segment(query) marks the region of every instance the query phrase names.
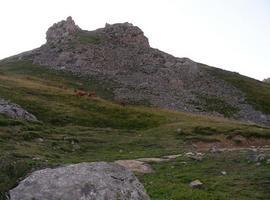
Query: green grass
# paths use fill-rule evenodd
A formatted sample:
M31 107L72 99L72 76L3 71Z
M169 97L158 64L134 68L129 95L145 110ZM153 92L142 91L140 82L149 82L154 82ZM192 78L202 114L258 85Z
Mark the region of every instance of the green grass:
M72 163L98 161L111 161L121 159L129 159L145 157L156 157L190 151L189 141L195 140L212 140L221 135L229 136L240 135L249 138L257 137L266 139L270 138L270 128L261 126L241 123L222 118L203 116L133 105L122 106L110 100L113 96L108 88L111 84L105 87L101 87L98 82L90 78L80 78L63 72L50 70L33 64L29 61L20 61L9 63L0 63L0 96L19 104L30 112L36 115L41 122L33 123L10 119L0 114L0 199L4 199L5 193L16 185L18 179L23 177L33 170L50 166L56 166L67 163ZM252 164L245 163L242 157L238 159L238 155L230 154L229 157L218 157L208 158L201 163L191 162L186 166L181 165L182 159L172 162L153 165L157 173L139 177L143 182L152 199L259 199L270 199L267 190L269 186L269 177L266 172L267 166L265 165L261 168L254 168ZM193 191L188 186L188 182L197 177L207 184L202 190ZM87 91L96 91L99 97L78 97L74 94L74 90L80 88ZM226 170L233 172L226 178L216 175L222 167L226 159Z
M265 186L269 184L270 177L267 173L270 167L265 164L257 168L254 163L248 163L246 158L247 154L243 152L233 153L229 153L208 155L202 162L196 162L184 157L179 158L175 161L166 163L153 164L155 173L146 175L140 177L144 184L150 196L155 200L188 200L192 199L197 200L244 200L265 199L269 199L270 195L268 190ZM205 185L200 189L192 189L188 186L190 182L195 180L198 179ZM221 171L226 171L227 175L222 177Z
M83 44L92 44L97 45L102 43L102 38L101 36L96 34L96 33L85 31L83 32L79 32L77 36L78 41Z
M211 73L212 74L222 79L231 84L245 93L248 103L249 103L254 106L254 108L261 111L266 114L270 114L270 85L264 82L259 81L239 74L227 71L212 67L209 67L204 65L205 69Z

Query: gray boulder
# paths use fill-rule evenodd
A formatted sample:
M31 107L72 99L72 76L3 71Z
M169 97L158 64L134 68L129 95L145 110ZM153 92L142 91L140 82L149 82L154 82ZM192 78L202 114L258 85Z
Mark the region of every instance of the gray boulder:
M0 114L3 114L11 118L16 119L22 119L30 121L37 121L37 118L35 116L28 112L18 105L5 100L0 98Z
M97 162L92 163L86 163L74 164L52 169L49 168L33 172L27 178L20 182L18 186L10 191L10 200L28 200L32 199L39 200L94 200L150 200L144 189L143 185L138 180L133 173L127 170L123 167L115 163Z

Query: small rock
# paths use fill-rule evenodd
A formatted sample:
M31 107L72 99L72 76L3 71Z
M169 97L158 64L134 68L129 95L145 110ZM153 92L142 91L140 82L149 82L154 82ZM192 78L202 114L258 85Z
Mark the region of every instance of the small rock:
M203 159L203 155L205 154L199 153L186 153L186 156L191 159L197 161L202 161Z
M213 146L215 147L211 147L209 150L210 153L221 153L222 151L223 150L216 148L218 147Z
M265 160L266 159L266 155L264 154L260 154L256 156L255 161L256 162L260 162Z
M251 155L249 155L248 159L252 162L262 162L266 160L266 155L264 154L258 154L256 152L252 153Z
M172 155L164 156L164 158L171 159L175 159L182 156L181 154L176 154L178 155Z
M33 157L32 160L41 160L41 158L39 157Z
M203 184L200 180L197 180L193 181L189 184L191 188L195 189L196 188L200 188L204 185Z
M225 171L221 171L221 173L223 176L227 175L227 172Z
M135 159L142 162L153 162L157 163L169 161L169 159L157 158L142 158L138 159Z
M37 138L36 141L39 142L44 142L44 139L42 138Z
M254 165L259 166L262 164L259 162L258 162Z
M134 172L145 173L152 173L153 171L153 170L150 165L147 164L141 161L135 160L117 160L119 161L115 161L115 163L124 167L129 170Z
M182 131L181 127L180 129L179 127L176 131L177 133L181 133Z
M270 159L267 159L266 162L266 164L270 164Z

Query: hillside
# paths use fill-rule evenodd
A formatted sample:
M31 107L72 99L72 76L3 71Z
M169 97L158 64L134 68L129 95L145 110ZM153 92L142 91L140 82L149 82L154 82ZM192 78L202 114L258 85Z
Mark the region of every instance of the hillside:
M16 186L19 180L34 170L66 164L97 161L112 161L125 159L150 158L159 158L170 155L181 155L175 159L164 162L148 162L155 172L147 174L136 173L152 200L183 199L249 200L260 199L269 199L270 130L269 126L270 100L270 85L238 74L194 62L187 58L176 58L149 46L148 40L139 28L127 23L111 25L107 24L105 28L94 31L83 31L69 18L52 26L47 33L47 43L37 49L8 58L0 61L0 101L12 106L12 110L17 115L0 114L0 199L7 199L8 191ZM201 189L191 189L189 183L197 178L204 183ZM13 110L14 106L20 111ZM197 153L203 156L198 158ZM31 116L32 121L26 116Z
M35 122L12 119L0 115L0 184L1 198L4 199L4 192L15 186L17 180L31 170L48 166L55 166L66 163L72 163L96 161L111 161L121 159L129 159L147 157L157 157L194 151L205 151L214 146L222 148L261 146L269 144L270 128L249 124L245 124L216 117L202 116L147 107L118 104L103 99L99 96L110 97L110 93L104 89L98 83L62 72L53 70L32 64L28 61L17 61L13 63L0 63L0 80L1 78L0 96L18 104L28 111L36 116L39 121ZM266 174L269 166L263 162L262 167L255 167L255 163L245 159L253 155L252 151L244 151L240 153L229 152L209 154L200 162L183 157L171 162L152 164L156 172L154 174L138 175L144 184L152 199L177 199L181 198L206 199L245 199L268 198L269 178ZM188 182L198 177L203 180L205 184L204 189L194 191L188 187ZM95 96L80 96L74 91L79 88L90 93L93 89L100 92ZM219 176L219 170L227 170L229 175L225 177ZM223 164L226 158L226 165Z
M139 28L128 23L110 25L106 24L105 28L98 29L94 31L89 31L81 30L69 16L66 21L62 21L49 28L47 32L47 43L37 49L6 59L6 62L20 60L30 60L32 63L59 70L72 73L95 81L107 89L111 94L110 96L113 101L131 104L152 106L181 111L219 116L223 116L244 121L250 121L263 124L270 124L270 110L269 106L270 94L270 86L263 83L234 73L227 72L197 63L187 58L177 58L156 49L150 47L148 40Z

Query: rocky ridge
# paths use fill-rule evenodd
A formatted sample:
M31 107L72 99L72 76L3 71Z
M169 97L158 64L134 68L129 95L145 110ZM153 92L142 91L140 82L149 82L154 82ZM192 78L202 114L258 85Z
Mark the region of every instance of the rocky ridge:
M214 115L224 115L224 113L214 111L206 109L208 105L207 98L216 100L226 108L231 110L230 117L241 120L270 125L270 116L254 109L247 101L244 93L230 84L210 74L204 65L195 62L187 58L178 58L158 50L150 47L147 37L145 37L143 31L129 23L108 24L103 28L92 31L81 30L69 16L67 20L54 24L47 32L47 43L39 48L25 54L20 54L20 59L31 59L36 64L45 66L49 66L54 69L68 71L78 75L93 77L98 80L103 84L107 82L114 95L114 100L121 102L135 104L144 104L182 111Z

